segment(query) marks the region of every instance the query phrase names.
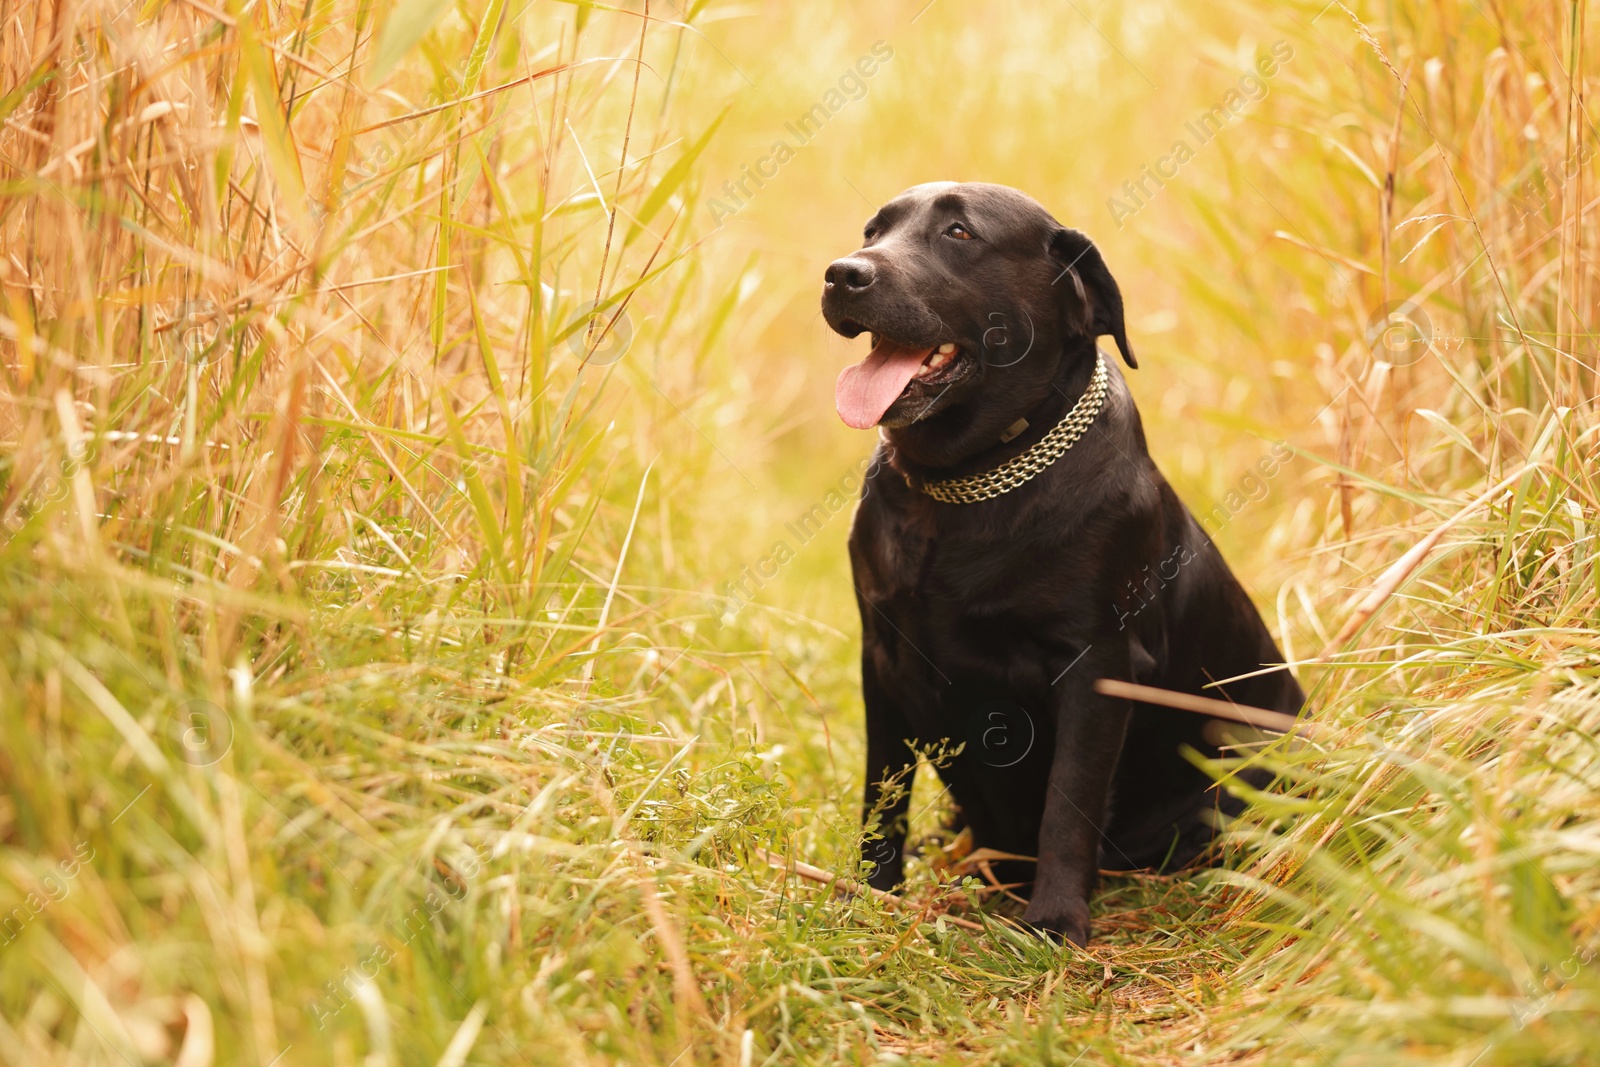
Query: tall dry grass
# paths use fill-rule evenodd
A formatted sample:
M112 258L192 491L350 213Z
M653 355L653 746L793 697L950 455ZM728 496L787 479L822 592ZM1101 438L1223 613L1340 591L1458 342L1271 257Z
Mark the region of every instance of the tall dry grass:
M31 1063L949 1062L1585 1063L1596 1018L1596 650L1593 126L1586 114L1586 7L1086 5L1036 9L739 7L327 1L298 5L49 1L0 8L0 525L0 1059ZM852 472L867 444L832 423L826 391L847 350L816 320L815 275L852 242L871 204L916 181L945 176L1018 184L1100 240L1128 295L1151 449L1251 587L1313 695L1316 734L1238 750L1282 772L1242 826L1229 872L1107 883L1088 952L1058 950L991 919L976 936L938 915L993 902L934 857L914 868L913 915L828 896L767 868L761 848L849 873L860 748L841 512L769 576L773 543ZM880 41L893 53L802 150L724 219L708 205ZM1126 217L1108 206L1280 41L1292 52L1249 104ZM1375 360L1389 306L1432 338ZM922 776L918 827L932 829L942 801Z

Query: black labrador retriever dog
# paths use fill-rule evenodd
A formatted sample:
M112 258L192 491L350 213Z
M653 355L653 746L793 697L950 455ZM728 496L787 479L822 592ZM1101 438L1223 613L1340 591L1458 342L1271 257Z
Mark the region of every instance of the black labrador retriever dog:
M908 789L887 789L885 781L914 773L913 745L965 746L938 770L978 845L1025 858L994 869L1028 895L1025 922L1082 946L1089 937L1089 900L1100 867L1176 869L1205 854L1222 812L1239 809L1190 758L1219 756L1204 716L1100 694L1095 681L1111 678L1297 714L1304 697L1260 616L1224 560L1149 457L1139 415L1119 369L1097 349L1097 337L1109 334L1129 367L1137 366L1126 336L1121 293L1094 244L1017 190L990 184L933 183L914 187L884 205L866 224L862 249L827 267L822 307L828 326L848 338L871 334L871 354L841 373L836 388L837 413L853 428L879 427L880 443L850 534L849 547L863 631L862 680L867 732L865 808L882 833L863 847L873 887L890 890L902 881Z

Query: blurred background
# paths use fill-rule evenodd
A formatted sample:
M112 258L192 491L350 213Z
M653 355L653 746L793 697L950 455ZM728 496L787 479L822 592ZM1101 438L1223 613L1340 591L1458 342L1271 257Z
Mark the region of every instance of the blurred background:
M0 1063L943 1063L1586 1063L1596 1020L1600 747L1592 157L1585 4L1096 3L578 4L526 0L0 1L0 1040ZM931 772L917 777L913 832L925 841L902 906L828 892L826 880L860 874L858 630L843 543L872 435L844 428L830 402L835 375L867 346L831 335L818 313L821 279L878 204L917 182L1009 183L1097 241L1122 288L1139 369L1129 375L1155 459L1241 576L1312 697L1310 740L1233 739L1279 778L1234 829L1224 871L1105 880L1088 950L1057 949L994 919L1008 904L939 828L945 804Z

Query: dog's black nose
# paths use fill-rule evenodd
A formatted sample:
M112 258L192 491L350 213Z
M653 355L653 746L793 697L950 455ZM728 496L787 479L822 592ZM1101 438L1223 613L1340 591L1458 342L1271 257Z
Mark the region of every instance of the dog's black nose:
M859 291L870 287L875 279L876 273L871 262L861 258L845 258L836 261L829 266L825 273L825 286L830 289L840 285L851 291Z

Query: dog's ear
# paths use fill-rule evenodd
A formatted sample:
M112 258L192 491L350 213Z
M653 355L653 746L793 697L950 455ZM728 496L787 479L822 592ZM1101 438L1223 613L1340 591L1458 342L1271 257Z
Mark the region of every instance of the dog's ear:
M1060 228L1052 232L1049 253L1062 269L1055 284L1071 285L1080 302L1078 306L1087 309L1086 321L1081 326L1093 337L1111 335L1128 367L1137 368L1137 363L1126 336L1123 303L1119 288L1095 245L1086 235L1076 229Z

